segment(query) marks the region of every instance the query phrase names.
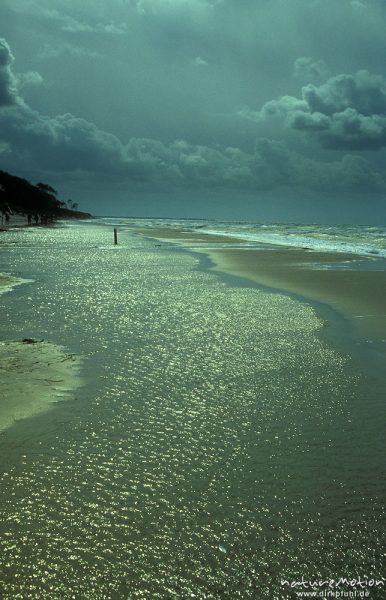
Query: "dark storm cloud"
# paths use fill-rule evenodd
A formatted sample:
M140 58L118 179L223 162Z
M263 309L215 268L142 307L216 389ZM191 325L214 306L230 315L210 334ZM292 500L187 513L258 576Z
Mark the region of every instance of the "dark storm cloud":
M380 190L385 189L385 181L381 176L373 171L366 160L358 156L344 155L340 160L328 162L317 161L290 150L282 141L257 140L255 156L255 172L260 181L266 181L267 188L271 189L279 185L286 187L299 187L313 190L324 191L338 190L342 191L365 190Z
M60 115L53 118L45 117L25 106L11 107L0 112L0 121L3 140L13 149L15 162L23 162L27 161L29 165L46 170L61 171L65 172L74 170L95 171L115 171L122 162L122 144L114 135L100 130L93 124L81 118L68 114Z
M93 124L83 119L67 114L53 118L43 117L26 106L5 108L0 114L1 129L5 135L4 140L14 153L14 158L46 171L69 173L83 172L95 176L121 177L125 181L148 186L169 186L201 188L206 187L224 187L248 190L268 190L280 186L302 187L317 190L353 190L359 188L377 190L385 189L385 183L381 177L373 172L369 164L359 157L345 156L340 161L323 163L306 158L288 149L283 142L258 139L254 153L246 153L237 148L227 148L221 149L189 144L185 141L177 141L167 145L157 140L132 138L125 146L116 136L100 130Z
M11 69L13 58L7 41L1 40L1 90L2 105L0 112L3 152L13 157L14 164L26 164L38 170L67 173L85 172L94 175L118 176L125 180L149 186L212 187L220 186L234 189L265 190L282 186L303 187L316 190L351 190L366 187L373 190L385 189L385 182L363 158L345 155L341 160L329 163L313 160L291 150L282 142L263 139L257 141L254 152L246 152L236 147L224 147L192 144L183 140L166 143L154 139L132 138L126 144L116 136L97 127L94 123L68 113L52 117L42 115L27 105L17 89L17 80ZM288 97L264 109L266 113L276 112L289 118L315 119L313 124L305 122L292 125L305 130L326 129L331 118L336 116L333 110L342 108L354 99L358 106L370 112L376 107L379 111L383 105L383 96L375 93L375 86L380 81L361 74L362 87L372 89L370 97L362 90L353 91L347 83L342 87L334 80L320 88L306 88L303 101ZM313 101L328 114L311 112L310 107ZM30 74L32 79L40 79Z
M303 88L303 98L307 102L310 112L321 112L325 114L331 115L342 112L347 108L353 108L363 115L382 114L386 114L386 81L381 77L371 74L366 71L361 71L353 75L347 75L343 74L329 79L326 83L318 87L310 85Z
M6 146L8 155L11 150L16 163L20 161L46 169L69 171L78 169L95 171L113 169L122 162L123 147L120 141L112 134L102 131L87 120L66 114L50 118L42 115L28 106L20 94L20 89L26 85L43 83L39 73L31 72L16 77L12 71L13 58L9 45L4 39L0 39L0 110L1 140Z
M306 132L317 137L323 147L334 149L363 150L380 148L386 146L386 81L381 77L362 70L353 75L343 74L331 78L320 86L310 84L302 88L302 98L284 96L280 99L271 101L265 104L259 113L251 113L251 118L258 120L264 120L274 117L282 118L286 126L295 130Z
M0 112L2 139L0 151L7 163L22 171L51 173L64 180L82 176L91 188L98 176L120 182L121 188L152 191L170 189L199 190L210 188L251 191L291 188L324 191L385 190L384 179L370 162L360 155L360 151L384 145L384 81L363 70L377 71L384 48L384 11L379 3L344 0L295 0L212 0L82 0L3 0L8 12L0 8L0 13L7 15L9 37L18 63L12 63L9 51L6 71L1 71L1 91L7 90L7 101ZM23 36L23 25L31 31L28 39ZM249 119L234 118L237 113Z

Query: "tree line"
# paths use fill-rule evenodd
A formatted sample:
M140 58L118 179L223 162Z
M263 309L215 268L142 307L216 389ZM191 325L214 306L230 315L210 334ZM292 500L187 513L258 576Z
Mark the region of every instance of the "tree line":
M35 185L26 180L8 173L4 171L0 170L0 210L4 219L9 223L10 215L14 214L25 215L29 223L44 223L51 222L58 219L79 218L91 218L90 214L79 211L77 203L70 200L66 202L58 199L56 190L48 184L40 182Z

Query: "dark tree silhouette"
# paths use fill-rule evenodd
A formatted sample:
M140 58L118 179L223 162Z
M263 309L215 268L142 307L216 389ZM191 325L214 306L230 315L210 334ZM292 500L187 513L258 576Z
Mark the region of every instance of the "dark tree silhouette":
M57 192L53 187L48 184L40 182L36 186L26 180L0 170L0 210L4 213L16 213L29 215L33 215L37 223L38 214L45 221L60 218L89 218L91 214L81 212L76 210L78 204L73 202L71 207L66 207L66 203L57 198Z
M77 210L78 206L78 203L70 199L67 202L67 206L72 210Z
M46 192L55 196L57 196L58 192L51 186L48 184L39 182L35 186L44 192Z

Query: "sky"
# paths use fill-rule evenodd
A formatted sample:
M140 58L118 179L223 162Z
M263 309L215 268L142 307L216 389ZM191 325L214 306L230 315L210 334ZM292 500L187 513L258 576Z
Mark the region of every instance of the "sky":
M305 222L386 224L386 0L81 0L2 0L0 6L0 168L33 182L46 182L57 189L60 199L78 201L80 209L101 215L249 220L261 222Z

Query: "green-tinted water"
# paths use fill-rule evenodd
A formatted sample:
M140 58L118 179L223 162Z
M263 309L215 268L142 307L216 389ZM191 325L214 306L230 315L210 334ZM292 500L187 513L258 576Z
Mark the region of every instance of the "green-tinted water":
M78 390L75 401L58 404L50 413L19 422L0 437L2 458L0 549L2 598L159 599L277 599L297 597L282 580L382 576L383 516L381 473L384 447L381 432L383 409L378 390L361 374L353 375L350 360L317 337L322 324L311 308L288 297L225 284L213 275L197 270L198 259L182 252L155 248L152 243L127 233L120 236L121 246L112 248L111 231L91 224L48 232L36 230L11 234L13 243L3 250L0 269L35 281L3 297L4 313L13 323L12 331L6 319L1 325L3 337L42 337L61 343L84 356L85 387ZM371 599L383 598L384 587L371 590Z

